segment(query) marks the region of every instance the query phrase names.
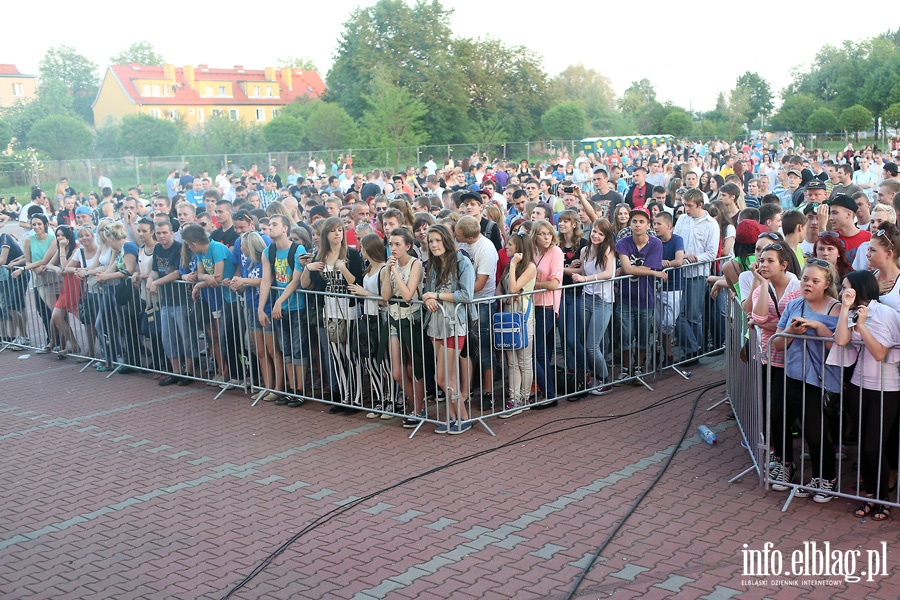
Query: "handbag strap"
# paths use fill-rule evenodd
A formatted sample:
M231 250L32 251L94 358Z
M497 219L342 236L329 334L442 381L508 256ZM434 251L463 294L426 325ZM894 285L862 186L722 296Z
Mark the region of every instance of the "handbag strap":
M770 297L773 301L778 318L780 319L781 315L781 312L779 308L779 300L776 295L775 291L774 286L770 283L768 287L768 290Z
M529 299L527 309L524 317L524 321L528 321L529 319L533 301L533 297L534 295L533 293L529 295Z

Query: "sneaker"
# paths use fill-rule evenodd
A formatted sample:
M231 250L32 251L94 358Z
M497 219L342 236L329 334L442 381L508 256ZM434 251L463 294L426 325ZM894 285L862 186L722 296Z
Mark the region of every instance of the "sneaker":
M43 347L35 350L35 354L48 354L51 350L51 345L47 345Z
M422 421L425 417L425 412L423 411L419 417L409 417L403 420L402 426L405 428L414 428L418 426Z
M193 380L188 378L182 377L177 383L177 385L181 387L190 386L193 382Z
M288 405L291 401L287 396L282 396L280 394L278 398L274 400L274 404L277 406L284 406Z
M513 400L507 400L504 408L504 412L498 416L498 418L505 419L515 416L522 413L523 409L517 405Z
M493 399L493 394L489 392L482 394L481 398L481 402L480 406L483 411L492 411L494 402Z
M449 429L456 426L456 420L452 420L448 423L443 423L439 425L435 428L434 433L439 434L443 434L448 433Z
M774 491L784 492L790 489L789 485L792 481L793 477L793 465L779 462L770 472L770 479L772 482L771 486Z
M819 503L826 503L832 500L834 496L828 492L836 490L836 480L831 480L819 479L819 490L813 497L813 501Z
M797 490L795 493L795 497L805 498L813 496L816 492L820 485L820 478L813 477L807 485L799 488Z
M451 423L447 433L451 435L456 435L461 434L467 431L472 428L472 422L468 421L464 422L455 421Z
M443 402L447 399L446 398L443 390L439 388L436 392L435 394L434 401L438 403Z
M613 386L608 384L600 387L596 389L590 391L589 394L595 396L600 396L608 394L613 391Z
M624 381L630 377L629 373L626 371L621 371L618 376L615 383L613 384L616 388L624 385Z
M300 407L306 402L306 398L298 397L292 397L287 404L288 407L293 408Z
M370 412L366 414L366 419L375 419L381 416L381 412ZM373 406L374 410L380 411L384 410L383 403L378 403Z
M390 420L395 416L392 414L395 410L394 403L392 402L388 402L384 404L384 410L385 412L378 416L382 420Z
M168 386L176 384L180 381L180 377L172 375L170 375L158 381L158 386Z
M262 400L266 402L273 402L281 398L281 395L275 392L267 392L263 397L262 395Z

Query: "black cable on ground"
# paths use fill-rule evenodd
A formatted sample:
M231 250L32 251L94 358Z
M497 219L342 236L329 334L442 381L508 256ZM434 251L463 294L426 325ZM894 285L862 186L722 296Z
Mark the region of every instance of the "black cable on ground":
M636 415L659 407L699 391L691 411L691 420L701 396L708 391L726 383L723 381L716 384L691 388L670 396L665 397L645 407L621 414L595 418L589 416L569 417L547 421L498 446L459 458L407 478L336 508L320 516L283 543L256 566L249 574L226 593L220 600L226 600L243 588L295 542L312 531L351 510L360 504L407 484L452 467L460 465L520 443L537 440L545 437ZM593 419L594 420L534 435L530 435L552 424L567 421ZM574 593L590 566L588 566L571 592ZM676 447L676 451L685 438L688 431L687 427ZM613 534L621 527L622 521L616 528ZM639 499L643 499L652 486ZM660 476L671 461L670 458ZM634 511L634 505L626 517ZM596 560L599 551L590 564ZM601 548L605 547L607 540Z
M724 385L725 381L709 385L701 389L695 399L691 408L690 414L681 436L671 453L656 476L649 485L635 500L629 509L616 524L592 556L590 561L584 568L564 600L571 600L593 566L603 551L612 540L667 471L677 453L687 436L692 424L698 404L703 395L715 388Z

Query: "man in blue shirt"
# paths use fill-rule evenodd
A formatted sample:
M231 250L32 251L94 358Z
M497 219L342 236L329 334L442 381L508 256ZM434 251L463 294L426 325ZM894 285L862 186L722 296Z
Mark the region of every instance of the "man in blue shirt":
M673 364L674 360L672 344L672 335L677 317L680 314L683 284L683 275L681 267L684 259L684 241L681 236L673 233L674 224L672 215L662 210L653 220L654 230L663 247L662 262L663 269L673 269L663 286L660 298L660 326L665 354L665 364Z

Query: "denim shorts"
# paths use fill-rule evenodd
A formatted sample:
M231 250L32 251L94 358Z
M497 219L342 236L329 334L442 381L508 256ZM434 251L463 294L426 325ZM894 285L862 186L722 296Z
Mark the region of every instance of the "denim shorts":
M286 359L293 364L306 366L310 364L308 351L309 337L306 327L306 311L301 309L294 311L282 311L282 319L273 319L273 327L276 339Z

